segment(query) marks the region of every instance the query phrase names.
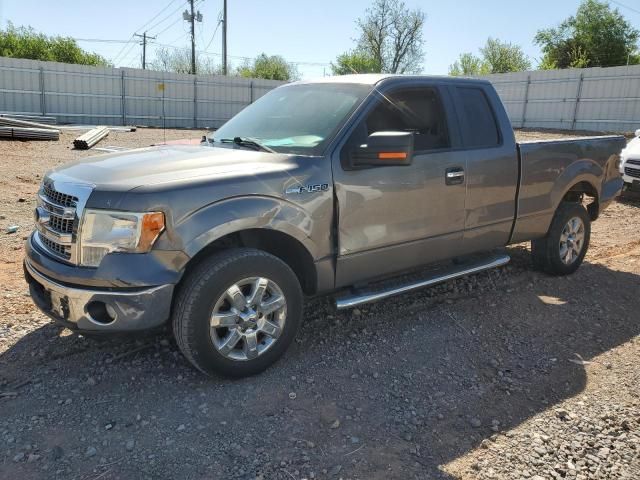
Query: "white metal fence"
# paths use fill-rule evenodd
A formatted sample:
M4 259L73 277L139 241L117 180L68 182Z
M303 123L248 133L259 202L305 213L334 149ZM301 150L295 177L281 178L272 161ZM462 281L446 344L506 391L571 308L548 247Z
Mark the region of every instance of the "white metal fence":
M54 116L62 123L117 125L136 125L196 128L217 127L268 91L283 83L278 81L209 75L193 75L124 68L94 67L0 57L0 112Z
M56 116L59 122L72 123L118 125L140 125L193 128L217 127L259 97L282 83L277 81L208 75L189 75L124 68L92 67L0 57L0 112ZM640 128L640 66L521 72L485 76L496 88L515 127L550 128L624 132Z
M640 127L640 66L624 66L618 67L521 72L489 75L482 77L492 82L504 103L512 123L516 127L549 128L622 132L633 131Z

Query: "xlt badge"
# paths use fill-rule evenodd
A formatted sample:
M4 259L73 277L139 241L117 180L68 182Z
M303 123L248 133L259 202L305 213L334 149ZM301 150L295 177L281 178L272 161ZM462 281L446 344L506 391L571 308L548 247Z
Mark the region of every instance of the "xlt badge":
M321 184L304 185L288 188L285 192L285 194L294 194L311 193L315 193L323 191L327 191L329 189L329 185L326 183Z

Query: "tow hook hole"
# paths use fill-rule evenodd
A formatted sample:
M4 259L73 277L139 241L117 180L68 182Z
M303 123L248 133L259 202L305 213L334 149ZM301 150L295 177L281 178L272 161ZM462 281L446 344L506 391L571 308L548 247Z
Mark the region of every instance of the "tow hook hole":
M88 313L92 320L98 323L106 325L111 323L115 321L116 317L116 313L113 307L104 303L100 301L93 301L88 304L86 308Z

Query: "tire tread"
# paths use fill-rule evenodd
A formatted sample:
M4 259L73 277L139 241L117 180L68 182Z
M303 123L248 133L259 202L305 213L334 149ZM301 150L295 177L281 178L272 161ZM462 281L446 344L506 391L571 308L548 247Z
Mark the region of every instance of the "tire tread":
M531 241L531 252L534 268L542 271L550 275L560 276L572 273L580 266L589 247L590 231L590 219L588 213L584 207L580 204L572 202L563 202L556 211L553 218L547 234L545 237ZM580 216L584 223L585 227L585 237L583 249L578 259L572 264L568 266L561 263L559 259L558 244L559 236L567 221L574 216Z
M236 248L217 252L202 260L186 277L177 294L172 315L173 332L177 345L188 361L204 374L210 375L211 371L201 360L195 347L196 329L196 323L191 320L194 313L194 305L197 301L201 292L215 276L231 264L249 257L261 256L271 260L275 259L285 267L290 270L289 266L276 257L264 251L248 248Z

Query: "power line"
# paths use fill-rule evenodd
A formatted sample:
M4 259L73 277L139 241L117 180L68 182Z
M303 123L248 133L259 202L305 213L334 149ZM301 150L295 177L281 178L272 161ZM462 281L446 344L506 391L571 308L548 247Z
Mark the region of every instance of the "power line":
M162 34L168 30L173 26L179 22L184 20L181 18L177 18L175 21L170 24L165 28L159 32L155 33L156 36L158 36Z
M130 44L135 45L134 39L137 32L145 28L163 13L172 5L178 0L172 0L155 15L143 25L137 29L136 29L127 42L119 52L112 58L112 62L115 64L120 57L124 54L125 56L129 53L131 49L127 50L127 52L125 55L125 51L127 48L127 44ZM171 14L147 29L149 30L157 26L162 23L174 13L182 7L181 3L178 8L179 9L174 10Z
M122 48L112 59L114 66L117 60L117 59L121 57L128 45L130 45L132 41L135 37L134 38L135 33L134 32L129 39Z
M295 61L287 61L287 63L292 64L308 66L319 66L326 67L332 64L329 62L317 62ZM202 50L196 50L196 53L202 55L218 57L222 57L222 53L210 52ZM153 42L153 44L163 47L177 49L181 49L185 47L183 47L157 42ZM241 56L235 55L228 55L229 58L237 60L253 60L254 57Z
M614 0L609 0L613 3L625 8L638 14L640 14L640 10L638 10L634 8L624 4L618 1Z
M189 32L183 31L181 35L168 43L171 45L175 45L178 41L183 39L189 35Z
M149 41L148 44L152 44L158 46L175 49L185 48L174 44L190 34L190 32L183 32L180 36L168 43L154 42ZM99 43L121 43L128 44L129 40L112 39L80 38L73 38L77 41ZM286 63L308 66L319 66L323 67L330 66L331 62L319 62L297 61L289 61ZM205 50L197 50L196 53L209 56L222 57L222 53L210 52L209 53L208 48L214 39L216 33L219 28L220 23ZM229 58L240 60L252 60L252 57L233 55L228 55ZM124 57L128 57L129 53L128 51Z
M136 32L141 30L146 27L171 6L176 0L171 0L168 4L153 17L146 23L142 26L137 29ZM149 31L152 28L148 28ZM182 6L178 7L181 8L181 7Z
M85 38L76 38L73 40L80 42L84 42L103 43L129 43L129 40L106 39Z
M208 50L211 45L222 22L222 11L220 11L218 17L218 19L216 27L210 40L204 50L205 52L208 51Z
M184 5L188 3L188 1L184 1L179 4L177 8L173 10L166 16L151 26L146 29L148 30L152 30L160 25L177 13Z

